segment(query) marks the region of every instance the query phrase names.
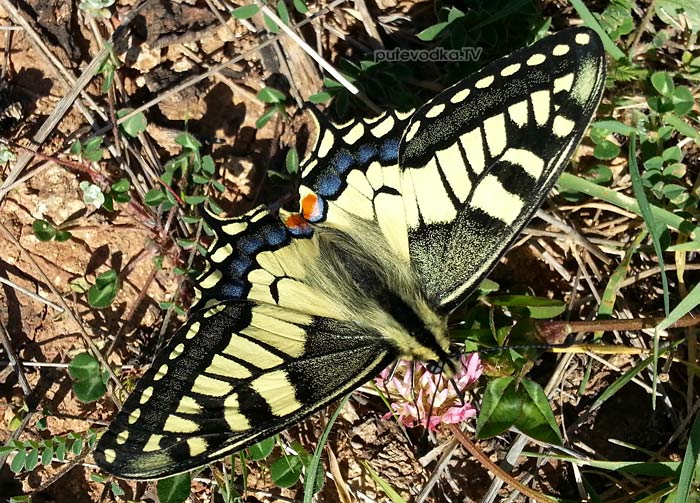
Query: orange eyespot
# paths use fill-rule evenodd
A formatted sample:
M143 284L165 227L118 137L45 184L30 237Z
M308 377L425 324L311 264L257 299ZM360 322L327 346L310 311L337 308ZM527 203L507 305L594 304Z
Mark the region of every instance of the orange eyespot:
M303 216L297 213L298 214L293 214L287 217L284 222L286 226L293 235L298 236L310 236L312 233L311 225Z
M314 213L317 208L318 200L317 196L314 194L307 194L303 199L301 203L301 207L302 209L301 214L305 219L310 220L313 216Z

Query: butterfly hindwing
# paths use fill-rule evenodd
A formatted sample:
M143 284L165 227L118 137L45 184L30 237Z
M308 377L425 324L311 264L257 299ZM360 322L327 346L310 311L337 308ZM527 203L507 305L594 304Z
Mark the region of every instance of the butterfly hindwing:
M605 57L601 42L595 33L584 28L563 31L496 61L443 92L418 110L412 117L400 144L399 155L411 262L423 281L426 294L447 312L459 305L493 266L534 213L558 177L591 120L601 98L605 80Z
M97 462L108 471L124 478L159 478L188 470L237 451L282 430L347 393L372 377L396 357L393 348L386 344L379 333L349 322L311 315L272 305L234 299L200 310L176 334L143 377L101 439L95 455Z
M302 181L300 192L302 199L310 193L318 197L321 202L318 214L312 221L354 233L359 221L371 222L377 226L395 258L409 262L408 238L403 201L401 194L401 177L398 161L399 142L413 111L403 112L387 111L376 117L354 120L342 125L332 124L314 109L310 109L318 131L316 142L301 165Z

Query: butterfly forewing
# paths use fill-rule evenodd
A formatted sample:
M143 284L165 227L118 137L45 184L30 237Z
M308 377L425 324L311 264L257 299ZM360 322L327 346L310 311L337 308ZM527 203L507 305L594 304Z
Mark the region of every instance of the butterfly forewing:
M589 123L601 98L605 77L604 51L598 37L589 29L581 28L562 32L496 61L437 96L414 114L401 141L399 156L411 262L423 281L426 293L447 312L459 305L493 266L534 213L558 177Z
M282 430L362 384L398 356L448 363L447 316L486 274L528 220L555 181L586 128L599 101L604 79L604 56L598 37L586 29L567 30L493 63L437 96L414 113L386 112L377 117L334 126L317 113L318 138L301 166L300 213L280 212L279 216L261 206L236 219L210 219L216 236L207 256L208 268L197 280L198 299L189 322L172 337L100 440L94 457L106 471L125 478L159 478L200 466Z

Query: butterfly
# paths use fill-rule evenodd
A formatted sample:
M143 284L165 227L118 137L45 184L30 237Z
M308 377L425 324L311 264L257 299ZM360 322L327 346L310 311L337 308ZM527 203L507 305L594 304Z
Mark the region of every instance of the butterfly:
M99 441L93 457L102 469L121 478L152 479L180 473L216 460L281 431L360 386L398 358L428 361L448 371L455 370L449 352L448 317L486 276L528 222L560 174L592 118L601 98L605 80L605 54L599 37L587 28L567 29L491 63L447 89L416 110L405 113L389 111L372 118L334 124L312 110L318 133L315 143L300 165L299 211L275 213L262 205L239 217L224 219L208 216L216 237L207 254L207 269L197 280L198 300L187 323L178 330L153 362Z

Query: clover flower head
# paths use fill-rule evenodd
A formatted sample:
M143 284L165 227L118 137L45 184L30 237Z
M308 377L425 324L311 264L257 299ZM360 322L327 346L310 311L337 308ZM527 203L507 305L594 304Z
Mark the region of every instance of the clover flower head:
M405 427L415 427L421 425L434 432L441 423L459 423L476 415L476 408L471 404L466 402L460 394L472 388L482 373L483 366L477 353L461 356L457 372L451 380L440 374L431 373L423 363L401 360L395 370L393 364L374 379L377 386L388 393L391 411L382 417L386 420L394 415Z

